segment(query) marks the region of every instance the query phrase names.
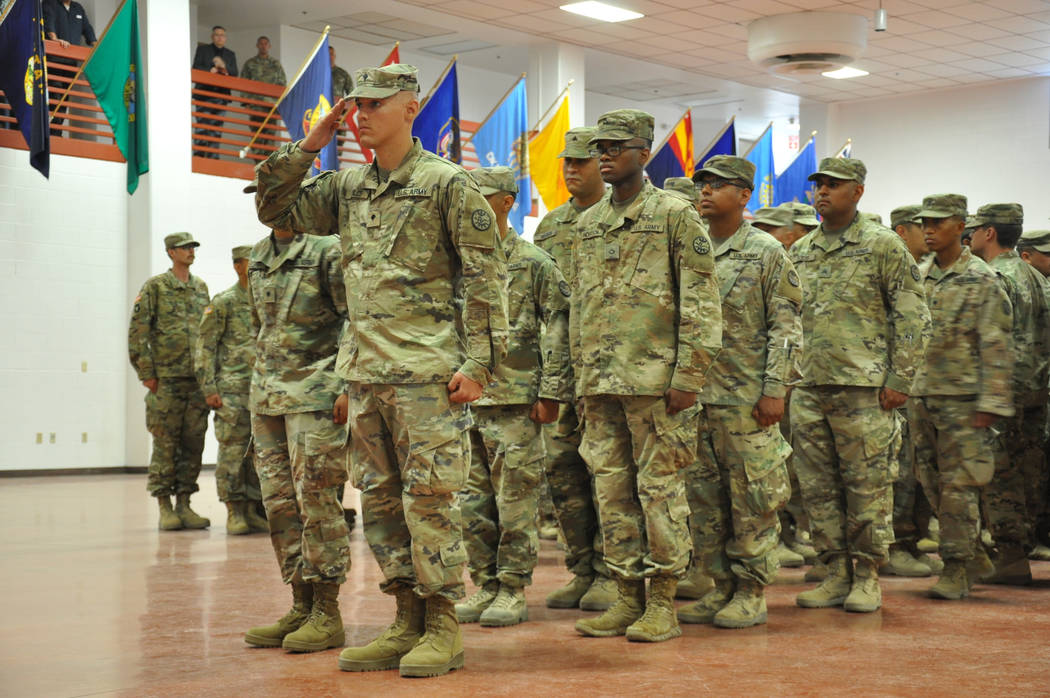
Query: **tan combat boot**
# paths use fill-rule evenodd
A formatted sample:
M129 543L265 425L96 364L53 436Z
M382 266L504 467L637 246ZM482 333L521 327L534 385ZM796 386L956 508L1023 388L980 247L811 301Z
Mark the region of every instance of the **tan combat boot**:
M183 528L183 523L172 507L170 496L157 496L160 514L159 521L159 530L179 530Z
M813 564L811 568L807 570L804 576L804 581L809 582L820 582L827 578L828 571L825 563L818 559Z
M687 574L677 585L675 599L698 600L714 588L714 582L698 565L694 565Z
M966 571L969 584L972 587L975 582L983 580L994 575L996 571L996 564L991 560L985 547L980 541L975 545L974 557L966 563Z
M716 614L729 603L737 587L733 578L714 581L714 588L696 602L682 606L677 612L677 618L681 623L692 624L703 624L712 623Z
M879 568L880 573L893 576L910 577L929 577L934 572L924 561L914 557L907 549L893 544L890 548L888 559Z
M425 632L413 649L402 657L399 665L401 677L429 677L442 675L464 666L464 655L460 627L457 621L453 602L443 597L435 596L426 599Z
M643 616L626 629L626 639L635 642L660 642L679 637L682 633L676 615L674 600L677 578L669 575L658 575L650 579L650 591Z
M1039 542L1028 555L1029 560L1036 561L1050 561L1050 547L1049 547Z
M767 623L767 609L763 585L749 578L740 578L736 591L729 603L714 615L713 624L718 627L736 629L745 628Z
M963 561L955 559L947 559L942 573L935 585L928 590L928 594L931 598L947 600L959 600L968 596L970 588L967 572L967 566Z
M528 619L528 612L524 592L522 588L510 586L506 584L500 584L499 591L495 599L482 613L480 617L480 625L487 627L504 627L518 624Z
M822 608L842 605L850 594L852 582L851 558L844 554L838 554L831 557L826 563L827 571L827 577L814 589L802 592L796 596L797 605L804 608Z
M580 609L586 611L606 611L616 602L618 595L617 582L611 577L598 574L590 587L580 600L579 605Z
M845 610L849 612L870 613L881 608L882 597L878 577L878 564L872 560L865 558L858 558L856 561L851 589L843 604Z
M184 528L191 529L203 529L210 527L210 520L199 515L190 508L190 494L177 494L176 499L175 512L178 516Z
M411 588L399 587L395 595L397 604L395 620L381 635L364 647L353 647L343 650L338 661L339 668L344 671L359 672L397 669L402 658L418 643L424 632L426 605L425 600L415 595Z
M345 634L338 604L339 583L313 583L313 602L309 618L300 628L285 636L282 644L283 648L292 652L313 652L342 646L345 642Z
M259 514L256 507L257 502L253 500L249 500L242 503L244 517L252 533L270 533L267 519Z
M586 576L576 575L564 586L550 593L545 599L545 603L548 608L565 609L578 607L582 598L587 592L594 580L594 576Z
M1032 579L1030 563L1022 546L1018 544L1001 544L995 560L995 573L981 578L983 583L1018 586L1026 586L1032 584Z
M249 534L251 530L244 516L244 502L235 502L231 501L226 503L228 514L226 525L227 535L242 535Z
M290 610L274 624L251 628L245 635L246 643L258 647L280 647L285 636L296 630L306 622L309 617L312 605L313 595L313 589L311 584L299 582L291 584L293 599L293 604Z
M645 585L644 580L628 580L617 578L617 597L614 603L600 616L593 618L582 619L576 622L575 627L576 631L582 635L592 637L611 637L625 634L628 627L643 615L645 603Z
M471 623L478 622L482 614L496 599L500 586L498 582L493 581L478 588L475 593L462 602L455 604L455 611L458 622L463 623Z
M805 563L805 558L800 554L792 550L781 540L775 550L775 554L779 562L779 567L784 568L797 568L802 567Z

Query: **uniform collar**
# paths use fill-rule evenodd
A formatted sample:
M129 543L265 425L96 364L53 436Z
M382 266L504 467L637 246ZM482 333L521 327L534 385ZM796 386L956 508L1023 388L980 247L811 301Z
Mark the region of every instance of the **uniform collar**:
M843 247L847 243L855 243L859 242L864 222L858 211L850 225L840 234L832 236L825 232L823 221L819 226L813 239L813 245L819 247L827 252Z
M728 238L720 243L716 243L715 256L717 257L732 251L740 251L744 250L748 239L753 229L749 221L745 219L737 230Z
M941 280L950 276L963 274L971 265L973 260L973 256L971 250L968 246L963 245L961 254L953 263L950 267L943 269L937 265L935 254L930 260L927 276L935 281Z
M398 166L390 172L386 182L382 184L379 179L378 160L373 160L366 174L364 182L364 187L377 190L377 194L381 193L395 184L405 186L410 182L417 162L424 152L419 138L413 136L413 145Z
M271 244L270 248L271 258L267 263L268 268L272 271L280 267L285 261L297 258L306 246L306 235L297 233L283 253L279 252L274 234L271 231L270 240Z
M626 220L635 221L639 219L646 204L655 190L655 187L647 180L645 180L642 187L631 203L621 212L619 212L615 221L609 228L611 230L621 227ZM607 195L610 208L613 212L616 212L616 205L612 200L612 188Z
M189 274L186 282L183 282L174 275L172 267L166 271L166 275L169 280L169 284L172 284L178 287L191 286L194 281L194 277L192 273Z

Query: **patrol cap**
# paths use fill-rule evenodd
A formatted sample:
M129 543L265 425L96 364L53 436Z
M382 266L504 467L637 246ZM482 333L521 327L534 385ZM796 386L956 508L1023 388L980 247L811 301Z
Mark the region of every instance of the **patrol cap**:
M1023 206L1018 203L994 203L984 205L979 208L974 216L977 227L999 224L1008 225L1006 224L1023 225Z
M792 225L794 219L793 210L784 206L776 207L762 207L754 214L752 223L757 223L769 225L777 227L783 227Z
M1033 249L1044 254L1050 255L1050 230L1030 230L1024 232L1021 236L1019 241L1016 247L1027 249Z
M972 234L974 230L978 227L978 225L974 216L968 215L965 222L965 234Z
M235 262L241 259L249 259L253 247L250 245L242 245L232 248L232 260Z
M251 183L245 186L242 191L245 193L253 193L257 192L258 186L258 180L254 178Z
M859 212L859 216L863 219L879 224L879 225L883 225L883 220L881 215L877 213L865 212Z
M845 158L822 158L817 171L808 177L808 181L814 181L816 177L823 175L844 180L854 180L864 185L867 170L863 162L859 159Z
M595 132L588 141L592 144L599 140L629 140L635 138L645 139L649 141L653 141L654 125L654 117L646 112L634 109L620 109L608 112L599 117Z
M565 147L563 151L556 156L559 158L591 159L589 142L594 136L596 128L592 127L577 127L566 132L565 137Z
M692 177L695 183L705 174L712 174L718 177L729 180L740 180L747 183L753 190L753 182L756 169L755 165L746 159L734 156L724 155L715 155L707 160L701 169L697 170Z
M921 209L917 215L921 218L947 218L953 216L960 216L967 219L967 197L957 194L941 194L924 197Z
M684 177L669 177L664 180L663 185L663 189L671 193L678 194L684 197L689 201L694 203L699 199L699 194L694 183L690 178Z
M799 224L806 226L816 226L820 223L816 216L816 211L814 207L810 205L798 202L793 202L786 205L791 207L793 214L793 222Z
M350 99L359 97L380 99L392 96L402 91L419 92L418 70L415 66L398 63L380 67L359 69L355 74L355 87L349 95Z
M503 192L515 194L519 192L515 171L507 166L479 167L468 172L480 189L483 196L488 196Z
M189 232L177 232L172 234L167 235L164 239L165 248L169 249L190 246L196 247L201 244L195 240Z
M905 205L893 209L890 214L891 227L895 229L898 225L907 224L921 224L921 217L918 215L923 206L915 205Z

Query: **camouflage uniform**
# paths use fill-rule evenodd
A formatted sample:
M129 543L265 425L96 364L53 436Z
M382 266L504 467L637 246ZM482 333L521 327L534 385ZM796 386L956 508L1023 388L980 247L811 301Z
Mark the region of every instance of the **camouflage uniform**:
M140 381L158 379L157 393L146 392L146 425L154 440L146 488L152 497L196 493L209 411L194 374L192 352L200 319L209 299L207 285L199 278L191 275L186 283L179 281L170 270L146 281L135 300L128 337L130 359Z
M695 205L699 198L699 193L693 180L687 177L672 177L664 179L663 188L666 192L680 196L691 203Z
M240 77L270 84L283 86L287 83L284 69L279 60L270 56L263 57L256 55L246 61L242 68Z
M879 393L882 386L908 394L929 336L929 311L924 301L919 271L900 239L888 229L857 216L848 228L839 234L826 233L823 224L794 244L788 252L802 282L804 345L801 386L793 391L790 408L795 463L814 538L814 546L824 559L843 553L881 563L893 541L891 487L895 476L890 450L895 438L894 413L880 408ZM829 165L828 176L863 179L863 165L854 159L833 163L831 157L821 162L821 175Z
M354 85L352 78L345 70L337 66L332 66L331 70L333 103L353 91Z
M558 420L542 428L546 455L545 467L555 514L562 532L566 548L565 563L568 570L576 576L589 577L596 574L607 578L610 572L604 561L601 529L599 525L591 475L579 452L581 433L575 399L562 406ZM580 214L585 210L571 200L548 213L540 222L533 236L533 243L552 256L570 286L575 278L571 249L575 239L574 230ZM589 157L587 141L593 133L593 128L582 127L566 133L566 149L559 157Z
M251 316L257 332L256 355L251 381L250 402L255 450L255 460L272 541L284 583L343 583L350 565L349 532L337 494L339 486L347 481L346 426L333 423L332 407L346 385L333 371L346 318L345 293L339 266L340 257L337 237L317 237L300 234L285 243L271 235L254 245L249 266Z
M381 588L392 595L407 587L423 598L437 595L454 600L463 597L462 571L467 555L462 542L461 513L454 494L464 487L469 467L468 430L472 422L467 405L451 403L446 385L456 371L485 386L506 349L507 331L506 266L495 253L500 247L490 206L462 168L423 150L417 138L402 162L381 181L377 165L328 173L303 181L316 154L303 151L298 143L287 144L257 168L259 186L256 203L262 223L320 235L340 234L351 334L357 345L342 352L336 369L349 383L352 483L361 490L365 535L386 578ZM419 90L414 73L400 73L406 66L394 66L359 72L358 91L391 96L401 90ZM377 90L376 81L394 83L390 91Z
M679 471L695 459L697 409L693 407L669 416L663 395L670 388L697 393L721 344L721 314L711 244L694 208L680 197L658 189L646 182L632 201L615 205L610 192L579 217L572 251L575 274L571 298L570 333L577 398L581 400L583 429L580 453L593 473L607 565L623 580L638 580L648 576L682 577L690 559L689 508ZM639 111L623 110L605 115L592 141L621 133L632 139L645 122Z
M791 496L786 461L792 450L776 425L762 428L751 413L761 396L785 398L788 385L797 381L802 340L800 280L781 243L745 221L731 237L715 244L715 264L722 302L722 351L717 355L700 398L703 405L699 428L698 461L684 474L693 514L694 546L708 575L717 580L744 576L766 586L775 579L779 564L776 552L780 530L777 511Z
M238 283L215 296L204 310L195 347L195 370L198 382L205 397L218 394L222 400L222 406L215 411L214 421L215 433L219 446L215 475L219 499L224 503L249 500L256 502L261 500L258 478L254 469L251 442L251 417L248 405L252 366L254 361L254 332L248 290ZM245 255L251 251L246 246Z
M509 277L510 339L508 355L494 373L495 382L474 405L475 425L471 432L473 452L468 482L460 498L465 524L464 537L468 552L471 578L479 588L496 580L514 587L530 585L539 550L535 518L545 452L539 426L529 418L530 407L540 397L566 402L571 400L571 374L568 349L568 286L552 258L511 231L502 243ZM548 327L541 344L541 325Z

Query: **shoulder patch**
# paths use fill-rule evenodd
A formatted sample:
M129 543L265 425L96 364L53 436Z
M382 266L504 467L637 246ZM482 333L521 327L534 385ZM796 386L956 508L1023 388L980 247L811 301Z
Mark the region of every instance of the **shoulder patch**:
M491 226L492 221L491 216L488 212L482 209L475 209L471 215L471 222L474 228L480 231L487 231Z
M790 269L787 276L788 281L791 285L796 287L800 286L800 281L795 269Z
M558 285L560 291L563 296L567 298L571 297L571 290L570 286L567 281L561 280Z
M708 254L711 250L709 241L704 236L696 236L693 241L692 245L694 250L697 254L704 255Z
M913 263L911 266L911 275L913 279L918 283L921 279L921 275L919 269L917 265Z

